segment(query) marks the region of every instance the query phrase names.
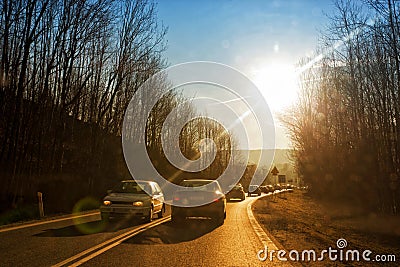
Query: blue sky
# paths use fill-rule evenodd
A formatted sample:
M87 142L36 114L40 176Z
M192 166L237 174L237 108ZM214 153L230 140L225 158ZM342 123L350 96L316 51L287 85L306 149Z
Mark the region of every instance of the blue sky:
M209 1L159 0L158 5L159 18L169 29L167 36L168 42L168 48L166 55L170 64L196 60L207 60L216 61L230 65L239 69L244 68L252 61L274 59L279 59L295 63L300 58L313 51L317 43L318 30L323 28L328 21L322 10L329 12L333 7L332 1L259 1L231 0Z
M167 34L168 46L165 55L170 65L191 61L213 61L231 66L245 74L257 85L264 96L274 116L283 111L295 101L297 96L297 89L294 65L302 58L312 55L318 44L319 32L323 30L328 23L327 13L331 13L334 8L333 1L323 1L309 0L301 1L289 0L285 1L251 0L221 0L217 1L159 0L157 4L159 18L169 29ZM284 133L284 129L276 122L276 147L289 147L289 142Z

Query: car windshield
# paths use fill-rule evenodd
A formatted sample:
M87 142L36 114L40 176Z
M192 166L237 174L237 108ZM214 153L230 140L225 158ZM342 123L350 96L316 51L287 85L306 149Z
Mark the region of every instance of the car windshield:
M139 185L138 183L134 182L121 182L112 189L112 192L115 193L125 193L142 194L146 194L146 190L145 192L142 188L146 189L147 190L149 186L148 184L143 184L143 183Z
M181 186L190 188L194 188L198 189L199 187L206 186L200 189L207 191L215 191L219 190L220 192L220 188L217 182L213 181L203 180L186 180L181 183Z

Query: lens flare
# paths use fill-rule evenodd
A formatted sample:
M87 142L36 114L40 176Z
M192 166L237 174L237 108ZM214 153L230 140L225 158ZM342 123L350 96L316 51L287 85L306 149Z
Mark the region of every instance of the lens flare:
M177 176L187 173L199 173L218 161L218 156L225 155L228 151L218 151L218 144L222 137L227 138L232 143L232 136L241 136L241 151L248 151L243 161L239 161L233 156L227 157L227 166L216 180L220 183L223 192L228 192L242 177L246 170L250 149L256 138L260 148L275 148L275 130L273 118L267 102L254 83L247 77L236 69L222 64L211 62L190 62L173 66L154 75L141 85L132 98L126 110L123 123L122 142L125 160L133 179L155 181L161 186L166 199L172 199L175 192L183 188L173 182ZM160 109L159 104L162 99L174 90L184 90L192 86L204 91L203 95L196 96L175 106L164 119L160 138L164 155L170 165L178 171L169 177L163 177L154 165L149 154L148 144L154 140L147 140L148 122L150 117L155 120L154 113L163 115L166 110ZM209 137L196 136L202 140L198 140L194 143L196 154L188 158L180 149L181 141L180 135L187 125L196 122L202 123L205 119L220 129L222 133ZM251 184L260 185L264 181L273 159L274 153L261 152L259 162L251 180ZM211 196L191 202L190 206L198 206L210 203L214 200ZM199 108L206 107L210 108L205 112L191 113L186 111L188 106ZM229 155L235 155L234 146L230 146ZM179 202L181 206L188 207L184 202ZM207 179L211 177L200 177Z

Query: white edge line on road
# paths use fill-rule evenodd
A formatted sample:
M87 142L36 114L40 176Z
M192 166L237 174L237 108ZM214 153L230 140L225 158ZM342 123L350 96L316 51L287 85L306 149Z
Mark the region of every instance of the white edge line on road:
M97 210L96 212L92 212L87 214L79 215L75 215L64 218L47 220L45 221L38 222L20 225L18 226L4 228L0 229L0 233L9 231L21 229L36 226L46 224L63 221L68 220L85 217L91 216L99 214L99 213Z
M68 266L78 266L84 263L106 251L118 245L124 241L146 230L163 223L169 221L171 216L167 216L159 221L151 222L147 224L138 227L134 229L104 242L88 249L65 260L52 266L53 267L58 267L63 266L76 260L94 251L96 251L95 253L91 254L75 263ZM103 249L99 249L103 247Z
M260 198L260 197L258 197L249 202L247 206L247 214L254 231L258 237L264 247L263 246L263 250L267 245L269 251L273 250L277 251L281 248L278 248L276 244L271 240L262 228L256 219L252 211L252 206L254 202ZM293 266L290 262L286 261L282 261L278 263L282 266ZM270 196L270 194L261 197L265 197Z
M254 231L263 245L264 246L268 246L269 249L278 250L278 248L268 236L259 224L255 217L254 216L252 211L252 207L253 203L259 198L256 198L254 199L248 203L247 207L247 211L248 217L252 226Z

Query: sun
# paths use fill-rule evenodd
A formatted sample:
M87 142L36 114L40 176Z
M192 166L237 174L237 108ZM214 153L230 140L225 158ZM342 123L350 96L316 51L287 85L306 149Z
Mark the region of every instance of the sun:
M255 67L250 71L250 77L265 98L270 108L273 113L282 111L286 108L293 104L297 97L298 91L298 83L295 66L287 63L269 63L264 65Z

